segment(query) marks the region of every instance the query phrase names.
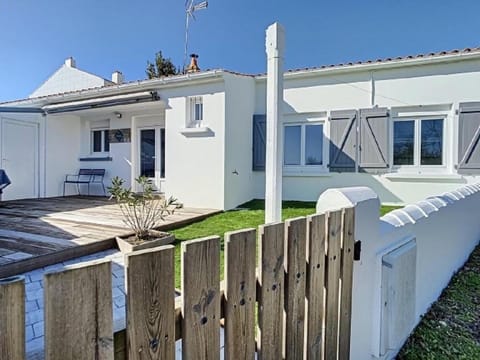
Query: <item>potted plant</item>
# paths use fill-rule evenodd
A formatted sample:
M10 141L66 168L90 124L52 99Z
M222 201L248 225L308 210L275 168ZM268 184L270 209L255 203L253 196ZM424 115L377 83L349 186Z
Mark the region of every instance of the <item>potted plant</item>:
M174 235L164 232L155 230L160 221L164 221L167 216L173 214L176 208L182 206L172 197L166 200L156 199L154 195L154 189L147 177L139 177L135 179L141 190L141 193L135 193L129 188L124 187L124 179L118 177L112 178L112 186L108 188L111 195L110 199L115 199L121 210L124 222L134 233L127 237L116 237L118 248L125 253L142 249L160 246L172 243L175 239Z

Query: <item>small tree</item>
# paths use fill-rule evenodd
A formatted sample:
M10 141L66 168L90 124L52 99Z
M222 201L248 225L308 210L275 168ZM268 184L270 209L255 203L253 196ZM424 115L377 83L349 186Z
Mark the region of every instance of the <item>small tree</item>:
M141 189L141 193L135 193L129 188L124 187L124 179L116 177L112 179L112 186L108 188L112 198L116 200L119 205L124 218L123 221L135 234L136 240L141 241L148 240L150 231L156 227L160 221L164 221L167 216L173 214L175 209L182 206L172 196L168 200L158 201L154 200L153 187L147 177L139 177L135 179Z
M164 76L177 75L179 71L172 62L170 58L164 58L161 51L156 53L154 63L147 61L146 76L147 74L148 79L157 78Z

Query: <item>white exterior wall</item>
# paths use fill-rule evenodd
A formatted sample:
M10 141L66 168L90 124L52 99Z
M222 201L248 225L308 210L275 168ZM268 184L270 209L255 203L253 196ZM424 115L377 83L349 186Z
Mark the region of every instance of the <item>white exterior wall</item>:
M100 163L96 166L102 168L102 166L106 167L105 183L107 187L111 185L111 180L113 177L118 176L125 180L125 186L131 186L132 184L131 176L132 170L132 142L125 142L123 143L110 143L110 156L113 160L108 164L104 164L107 162ZM125 112L120 120L115 117L110 118L110 130L123 129L130 128L132 121L132 115ZM131 136L133 136L133 132L131 129Z
M254 111L255 99L254 95L255 91L255 80L251 78L230 75L225 76L225 107L226 111L225 118L225 197L224 209L230 209L250 200L255 197L254 184L254 179L252 169L252 115Z
M45 197L61 196L63 192L63 183L66 174L74 174L78 173L79 163L79 157L81 146L80 117L73 115L58 115L56 116L47 116L45 136L46 136L46 142L45 153L40 153L40 157L45 156ZM76 193L76 187L67 185L67 193Z
M186 206L221 209L225 207L224 187L225 161L225 87L223 82L218 79L216 83L197 85L175 89L162 90L159 97L169 100L165 114L166 136L166 172L165 191L166 195L175 197ZM203 96L203 124L212 131L204 132L201 128L187 134L185 130L187 121L187 102L189 96Z
M105 169L105 176L104 181L105 187L109 186L113 177L118 176L126 181L125 186L131 186L131 168L130 164L131 160L131 148L130 143L110 143L110 152L107 154L92 154L91 149L91 131L99 126L107 128L111 130L123 128L130 128L131 124L131 119L128 114L124 114L122 118L118 119L111 113L106 115L92 116L82 116L81 122L81 145L80 150L77 155L77 159L83 159L78 161L77 172L79 168ZM92 195L103 195L103 190L101 186L97 185L91 185L90 190ZM107 157L112 159L104 161L94 161L88 159L90 158L100 158Z
M379 70L371 73L374 80L375 94L375 105L392 107L393 106L423 105L440 104L455 104L461 101L479 101L480 79L480 60L471 60L461 62L445 64L438 64L409 67L387 70Z
M314 201L321 193L330 188L357 186L367 186L375 191L380 198L383 204L402 204L414 202L437 193L449 191L463 185L469 184L473 184L479 181L479 176L415 176L395 177L387 174L383 175L376 175L360 173L327 173L319 176L309 175L284 175L283 186L283 196L284 200ZM253 172L253 176L255 183L254 198L263 198L265 184L263 172Z
M331 189L322 194L317 203L317 213L355 205L355 240L361 241L361 260L354 262L352 305L351 358L356 360L384 358L393 358L423 315L446 287L455 271L461 267L480 240L480 226L478 219L480 196L480 184L462 187L457 190L439 195L392 212L379 219L380 200L372 190L363 187ZM386 304L382 294L382 272L386 270L382 263L385 255L399 248L403 245L416 243L416 264L413 274L415 294L401 293L401 289L394 286L392 290L409 299L414 301L413 314L402 313L403 319L412 316L413 321L399 336L397 346L393 348L384 348L382 344L386 334L393 329L394 324L382 321L382 309ZM413 270L411 269L399 268L402 274Z
M375 190L382 202L401 204L417 201L427 196L454 189L463 184L471 184L479 181L479 176L461 176L456 173L455 166L458 162L458 116L456 112L459 102L480 100L480 60L470 60L451 63L444 63L366 71L341 69L326 70L318 74L286 74L284 85L285 89L284 122L292 121L301 122L310 117L325 117L327 135L329 111L368 108L376 106L391 108L391 117L402 116L429 115L446 117L445 139L445 169L402 172L379 175L352 173L321 173L314 174L300 171L294 173L284 173L283 196L285 200L307 200L314 201L322 192L331 187L348 186L367 186ZM255 113L265 114L265 79L257 79ZM255 197L264 198L264 172L253 172ZM394 127L390 126L390 148L392 145Z

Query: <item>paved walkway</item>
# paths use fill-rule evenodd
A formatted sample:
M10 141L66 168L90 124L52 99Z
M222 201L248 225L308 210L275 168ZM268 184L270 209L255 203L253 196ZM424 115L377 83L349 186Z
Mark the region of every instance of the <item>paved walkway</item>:
M49 266L22 274L25 278L26 296L26 312L25 316L26 326L25 330L26 334L26 347L27 359L32 360L44 360L44 304L43 277L46 272L54 270L60 270L65 266L101 259L108 259L112 261L112 281L113 315L114 330L115 332L125 329L126 323L125 285L124 272L124 255L116 250L108 250L96 254L90 255ZM176 359L182 359L182 340L176 341ZM223 359L224 335L222 327L220 336L221 354L221 359Z
M27 359L43 359L44 339L44 305L43 276L45 272L62 269L66 265L78 264L84 262L99 259L110 259L112 262L112 286L113 308L114 331L118 331L125 328L125 297L124 274L124 258L123 254L116 250L110 250L59 263L22 274L25 278L26 296L26 314L25 318L26 326L26 345Z

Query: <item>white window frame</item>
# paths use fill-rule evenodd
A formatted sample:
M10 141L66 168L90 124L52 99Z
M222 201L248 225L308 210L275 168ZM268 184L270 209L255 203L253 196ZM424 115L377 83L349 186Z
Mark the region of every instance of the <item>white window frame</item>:
M203 96L193 96L187 98L187 119L186 128L199 128L203 126L204 122L204 105ZM201 105L201 115L199 119L197 119L197 105Z
M427 174L448 173L449 165L448 163L449 159L447 155L450 147L449 138L447 132L449 128L447 123L448 121L448 117L445 113L441 115L421 116L411 116L397 117L392 119L391 134L390 138L391 154L390 163L392 164L391 168L394 172L416 174ZM421 165L421 123L425 120L443 120L442 143L442 165ZM414 160L413 165L394 165L394 126L395 122L400 122L403 121L414 121Z
M295 122L284 122L283 127L283 136L285 136L285 128L292 126L300 126L301 128L300 135L301 133L300 146L301 146L300 153L300 165L284 165L285 158L283 153L282 155L282 162L285 175L286 174L303 174L308 173L315 174L328 172L327 162L328 164L328 139L326 125L327 127L326 121L316 119L311 121ZM322 165L307 165L305 157L306 149L306 127L312 125L322 125Z
M103 127L101 128L91 128L90 131L90 153L93 155L104 155L109 154L110 151L105 151L105 139L106 131L107 131L111 130L108 128ZM94 132L96 132L97 131L101 131L101 151L94 151Z

